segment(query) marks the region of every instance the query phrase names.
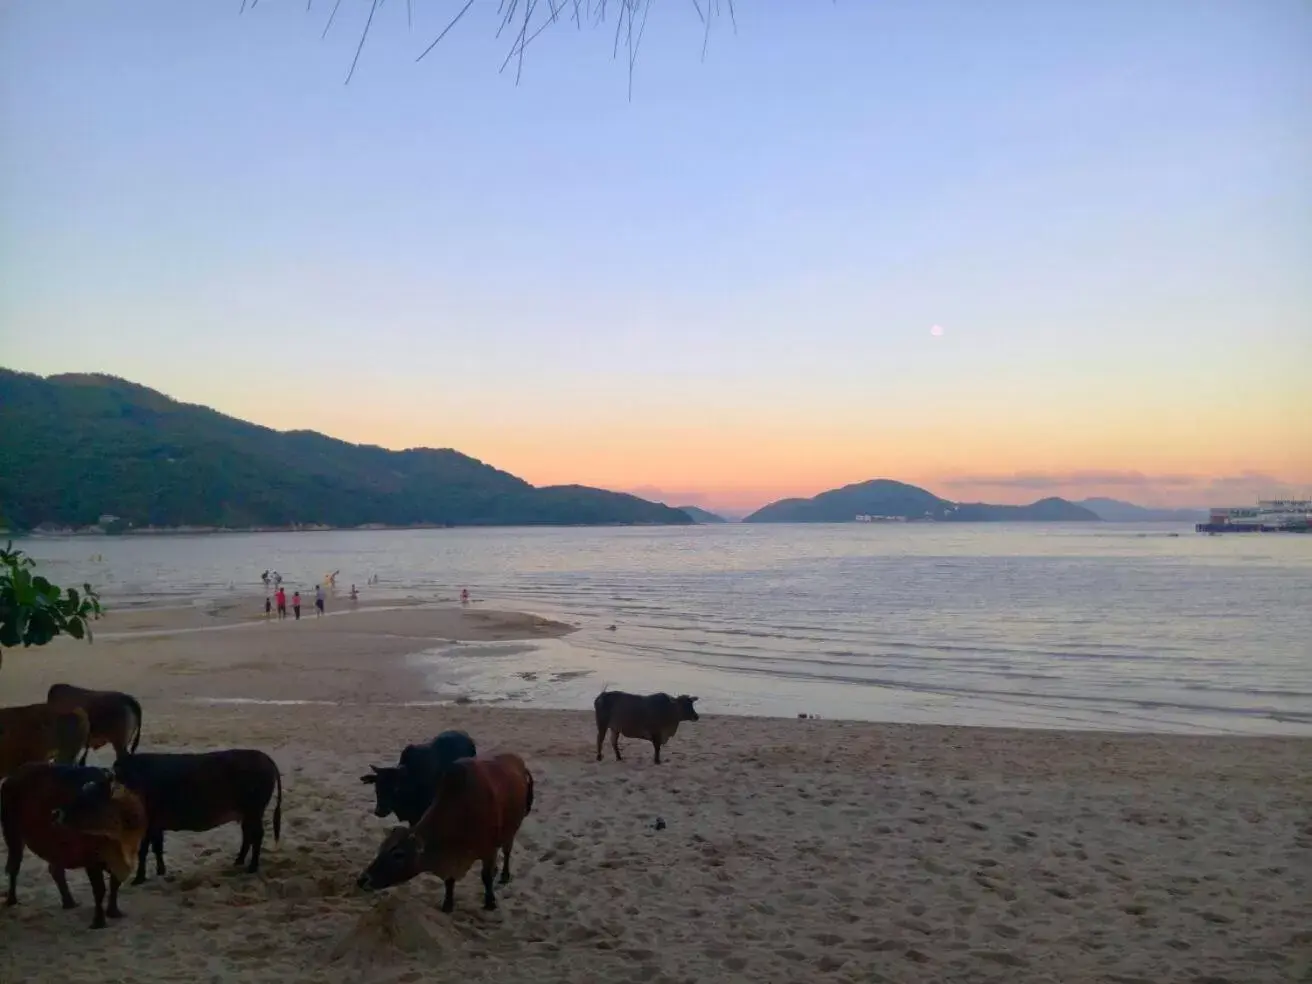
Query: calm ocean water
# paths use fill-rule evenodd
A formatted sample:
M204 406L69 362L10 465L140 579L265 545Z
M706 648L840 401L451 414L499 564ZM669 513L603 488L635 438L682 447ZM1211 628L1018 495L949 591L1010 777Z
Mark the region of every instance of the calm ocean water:
M517 607L581 624L575 636L545 643L450 646L414 654L436 697L466 696L555 707L587 707L600 687L698 693L705 711L898 721L1158 731L1312 733L1312 537L1272 535L1206 537L1180 527L1087 525L743 526L636 529L520 529L29 540L23 545L64 581L92 580L112 603L205 602L260 591L259 572L271 567L304 589L339 568L339 594L356 582L366 598L418 596L451 599L465 586L488 606Z

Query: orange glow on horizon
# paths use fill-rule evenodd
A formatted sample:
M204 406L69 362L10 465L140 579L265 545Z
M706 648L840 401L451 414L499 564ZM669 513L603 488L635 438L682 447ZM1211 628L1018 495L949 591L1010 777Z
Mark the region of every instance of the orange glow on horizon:
M877 425L856 414L824 420L739 407L711 418L688 409L662 415L630 413L524 416L491 407L463 414L458 407L399 408L382 399L373 404L300 408L287 403L274 421L256 407L227 409L239 416L260 417L281 429L309 427L342 439L391 447L452 447L538 485L580 484L631 492L677 505L688 504L743 512L783 497L810 496L830 488L878 477L918 484L943 497L959 501L1028 502L1051 495L1073 498L1104 496L1155 506L1204 506L1312 487L1312 443L1300 440L1298 418L1260 407L1240 418L1226 413L1161 415L1146 429L1132 408L1096 415L1045 408L1017 422L1003 407L980 406L972 415L947 408Z

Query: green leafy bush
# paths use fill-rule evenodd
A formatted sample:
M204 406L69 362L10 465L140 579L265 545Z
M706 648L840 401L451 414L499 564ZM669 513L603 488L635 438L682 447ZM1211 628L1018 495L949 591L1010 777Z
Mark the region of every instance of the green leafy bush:
M72 587L64 589L35 572L36 562L10 543L0 553L0 661L4 649L45 645L57 636L66 634L74 638L92 640L90 622L100 617L102 610L97 592L85 582L81 591Z

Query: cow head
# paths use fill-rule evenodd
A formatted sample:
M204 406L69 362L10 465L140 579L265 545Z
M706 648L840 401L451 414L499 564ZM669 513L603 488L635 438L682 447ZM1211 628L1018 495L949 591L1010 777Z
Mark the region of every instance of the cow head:
M112 800L114 785L114 773L108 769L90 769L86 771L94 775L81 785L70 802L52 811L52 819L54 823L65 826L77 826L97 811L101 810Z
M420 873L424 842L410 829L405 827L395 827L387 836L380 847L374 860L357 879L357 886L364 891L376 891L407 882Z
M371 766L371 773L360 777L361 783L374 786L376 796L375 815L381 818L394 813L400 800L406 777L406 771L403 766L385 767Z
M694 706L699 698L695 696L681 695L674 699L677 708L679 721L698 721L699 717Z

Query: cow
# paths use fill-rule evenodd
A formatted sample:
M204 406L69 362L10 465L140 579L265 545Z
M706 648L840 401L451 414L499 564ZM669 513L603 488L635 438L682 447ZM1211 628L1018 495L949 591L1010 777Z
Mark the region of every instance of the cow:
M357 886L364 891L374 891L405 883L424 871L444 879L444 895L441 909L445 914L454 911L454 883L468 872L475 861L482 861L483 909L494 910L497 906L493 888L498 849L503 855L500 884L510 882L510 856L515 836L534 803L534 780L521 758L510 753L489 757L465 758L453 763L442 776L432 805L414 827L395 827L383 841L372 864L358 877Z
M46 704L0 708L0 780L27 763L55 761L64 764L76 763L79 755L84 755L89 745L90 728L87 714L79 708L63 713Z
M413 827L432 803L434 790L441 775L456 759L476 757L476 745L466 732L447 729L425 745L410 744L403 749L396 767L371 767L371 773L359 778L362 783L374 786L376 797L375 816L382 818L394 813L401 822Z
M58 710L67 711L78 707L86 712L90 723L91 733L90 749L98 749L107 744L111 744L117 756L136 751L141 738L142 716L141 706L135 698L122 692L89 690L64 683L55 683L48 689L47 703Z
M137 869L132 885L145 882L148 850L154 849L157 877L167 874L163 855L164 831L206 831L231 822L240 822L242 841L234 864L241 866L250 855L246 871L257 874L264 835L264 813L276 789L278 798L271 817L274 842L280 841L282 796L281 773L273 759L260 750L233 749L200 753L137 753L118 757L113 768L116 779L143 799L148 820L147 837L140 843Z
M655 751L655 764L661 764L661 749L676 733L680 722L700 720L694 706L699 697L684 695L672 697L664 692L642 696L616 691L603 691L594 701L597 730L596 761L601 761L603 744L608 729L616 761L622 761L619 746L619 736L652 741Z
M65 910L78 906L67 885L65 871L84 867L92 888L95 910L91 929L105 928L107 917L117 919L123 915L118 905L118 889L131 870L131 863L146 832L146 813L140 799L116 782L110 770L85 766L30 763L9 776L0 787L0 828L7 851L6 872L8 876L7 906L18 905L16 885L25 847L46 861ZM108 906L105 902L104 873L109 872Z

